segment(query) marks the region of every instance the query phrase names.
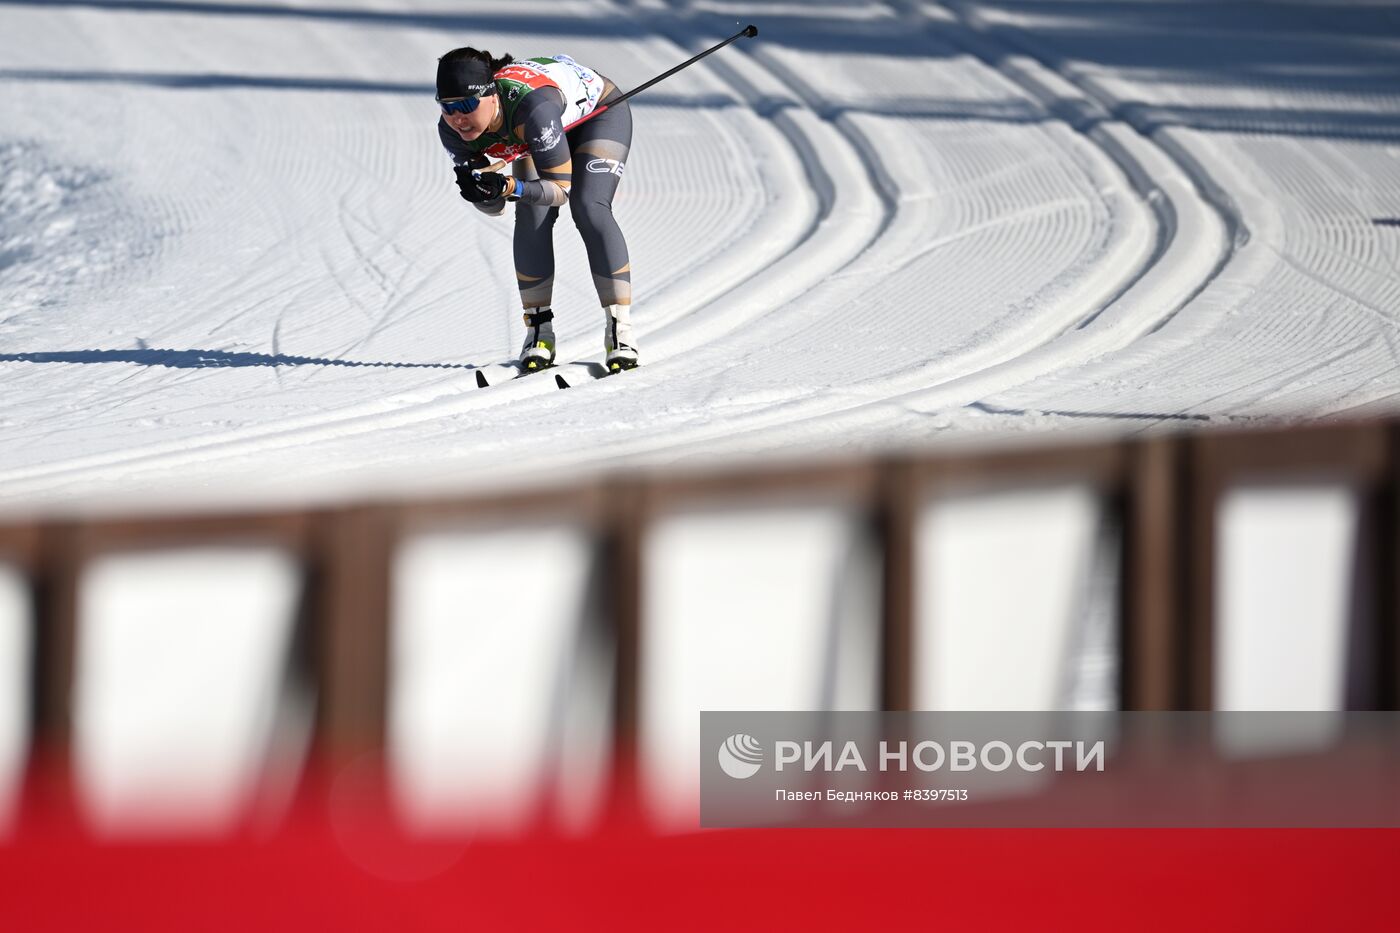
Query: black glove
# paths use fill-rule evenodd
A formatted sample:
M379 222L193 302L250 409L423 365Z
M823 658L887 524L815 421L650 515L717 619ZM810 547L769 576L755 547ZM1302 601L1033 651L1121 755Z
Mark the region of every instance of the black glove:
M455 170L457 184L464 199L474 203L490 201L502 198L514 189L514 180L494 171L476 174L466 167L458 166Z

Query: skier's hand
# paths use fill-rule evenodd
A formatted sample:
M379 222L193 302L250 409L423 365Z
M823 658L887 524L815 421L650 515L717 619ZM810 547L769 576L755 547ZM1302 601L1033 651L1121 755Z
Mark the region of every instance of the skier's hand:
M504 198L514 187L514 181L499 173L494 172L474 173L466 167L458 166L455 170L457 183L462 197L466 200L474 203L494 200Z

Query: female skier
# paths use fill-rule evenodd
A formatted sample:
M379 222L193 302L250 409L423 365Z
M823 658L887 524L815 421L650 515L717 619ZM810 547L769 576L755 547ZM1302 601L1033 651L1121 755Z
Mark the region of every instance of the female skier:
M631 300L630 267L626 243L612 213L612 200L623 173L632 135L631 113L626 101L567 131L568 127L621 95L610 80L564 55L515 61L510 55L494 59L489 52L468 47L451 50L439 60L435 92L442 112L437 128L442 143L453 158L460 195L489 216L501 215L507 201L516 201L513 252L526 329L519 362L526 371L549 367L556 357L551 305L554 269L552 231L561 205L567 202L583 240L605 320L606 365L609 372L636 367L638 359L629 316ZM512 176L486 170L493 161L514 157Z

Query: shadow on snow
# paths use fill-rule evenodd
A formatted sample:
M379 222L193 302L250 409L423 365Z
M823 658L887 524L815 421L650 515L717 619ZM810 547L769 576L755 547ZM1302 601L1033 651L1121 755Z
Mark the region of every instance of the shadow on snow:
M124 363L182 369L299 366L322 366L380 368L474 369L479 367L468 364L361 361L280 354L195 349L185 350L142 348L121 350L81 350L0 354L0 362L58 363L71 364Z
M1116 70L1139 84L1198 85L1219 104L1155 105L1129 99L1112 115L1148 132L1165 126L1282 136L1400 142L1400 10L1388 4L1353 5L1317 2L1218 3L1181 0L997 0L986 5L1012 17L1017 27L992 22L990 32L1012 49L1086 72ZM568 41L648 38L645 20L622 1L617 15L569 16L531 10L453 12L285 6L274 3L206 4L177 0L0 0L0 6L99 9L116 15L150 13L311 20L445 31L444 47L484 35L529 35L548 49ZM892 57L934 58L962 56L970 45L986 46L957 21L941 21L914 28L906 17L867 12L860 5L769 0L758 17L761 47L834 56L874 53ZM234 87L430 95L431 62L424 62L424 80L413 82L241 75L115 73L13 69L0 71L6 80L131 83L198 90ZM858 84L820 110L828 119L846 111L918 118L1038 122L1046 113L1013 101L940 100L918 95L918 87L870 89ZM696 49L735 31L735 16L675 3ZM637 101L642 105L711 108L739 106L734 96L651 93ZM1050 105L1050 115L1082 128L1088 119L1068 103ZM1303 106L1253 103L1270 92L1304 98ZM742 102L765 116L790 105L786 102L762 99Z

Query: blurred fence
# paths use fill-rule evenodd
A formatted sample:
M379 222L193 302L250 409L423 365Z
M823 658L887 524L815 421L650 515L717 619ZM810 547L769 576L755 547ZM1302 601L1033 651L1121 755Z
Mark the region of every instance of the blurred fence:
M383 760L401 817L416 827L511 827L540 817L583 825L612 793L634 795L659 824L693 821L700 709L1400 709L1399 498L1400 426L1376 421L798 467L629 476L557 490L263 514L34 522L0 529L0 816L43 806L75 806L89 825L116 832L153 823L219 829L295 794L307 761Z

